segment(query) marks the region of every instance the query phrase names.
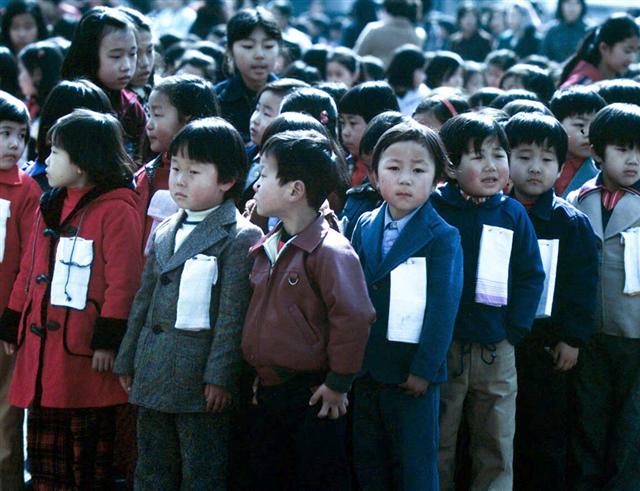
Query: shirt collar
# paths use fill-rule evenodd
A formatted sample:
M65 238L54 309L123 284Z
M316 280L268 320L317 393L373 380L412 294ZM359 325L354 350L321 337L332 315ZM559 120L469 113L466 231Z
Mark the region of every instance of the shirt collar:
M396 220L393 219L390 214L388 204L387 204L385 208L385 213L384 228L386 229L391 222L395 222L399 235L402 231L402 230L415 214L419 211L421 207L418 207L400 219Z
M0 183L13 186L14 185L19 185L22 181L19 171L17 166L14 166L9 169L4 170L0 170Z

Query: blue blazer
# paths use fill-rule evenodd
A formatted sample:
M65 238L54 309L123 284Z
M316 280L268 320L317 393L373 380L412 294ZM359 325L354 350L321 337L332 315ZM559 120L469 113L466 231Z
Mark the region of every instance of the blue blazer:
M395 384L405 382L410 373L433 382L443 382L446 378L446 356L450 345L463 284L463 269L462 248L458 231L446 223L436 212L430 202L426 202L405 226L386 256L382 258L381 247L387 203L361 216L356 225L352 238L352 243L360 258L365 274L369 295L377 313L377 321L372 325L361 374L369 373L374 379L382 383ZM390 272L411 257L425 257L427 273L427 305L419 344L414 344L387 341L390 289Z

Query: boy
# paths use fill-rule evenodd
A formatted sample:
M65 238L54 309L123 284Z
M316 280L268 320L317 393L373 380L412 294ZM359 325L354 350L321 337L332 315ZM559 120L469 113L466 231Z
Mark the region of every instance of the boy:
M638 450L640 411L637 388L640 377L640 291L637 264L639 253L638 229L640 222L640 107L628 104L611 104L598 112L591 125L589 135L593 157L601 169L597 176L570 195L569 201L590 218L597 240L599 255L599 280L597 291L595 334L582 350L576 376L577 407L574 420L576 435L572 447L570 485L572 489L636 489L640 480L640 458Z
M355 383L355 399L353 440L355 467L361 489L438 490L437 466L439 386L446 376L446 358L462 288L462 252L459 233L441 219L427 200L448 159L437 133L414 122L407 122L393 127L384 133L375 148L372 159L374 173L385 204L373 211L366 213L359 220L353 235L353 244L361 259L370 295L379 317L372 327L361 375Z
M0 312L4 312L7 307L12 288L17 276L21 258L27 248L41 192L37 182L20 170L17 165L22 155L29 137L29 117L27 109L21 101L4 91L0 91L0 296ZM21 489L23 484L22 426L23 411L10 406L8 400L8 392L11 381L13 369L12 358L3 351L0 354L0 489Z
M447 121L440 132L451 162L444 170L450 181L433 193L433 205L444 219L460 231L464 256L464 287L451 347L448 354L449 380L443 385L441 398L439 470L442 490L453 490L457 437L463 413L468 423L471 441L472 485L474 489L511 489L513 485L513 438L515 430L515 403L517 387L514 346L530 331L545 278L534 230L524 208L516 201L501 194L509 179L508 158L508 141L498 122L485 115L464 114Z
M226 489L229 423L229 406L235 393L240 367L240 333L250 294L248 277L252 265L246 251L261 237L261 232L238 213L233 200L242 190L247 164L243 141L237 131L228 123L219 118L207 118L190 123L177 134L170 148L171 164L169 183L172 198L181 209L157 229L142 278L142 285L134 300L126 332L113 371L119 375L122 386L129 394L129 401L138 406L137 435L139 455L135 474L135 489Z
M589 140L589 127L596 113L606 105L605 101L592 87L574 86L569 88L556 91L549 104L551 110L558 121L562 124L568 135L568 153L554 187L556 194L566 199L569 193L579 188L597 174L598 170L591 156Z
M513 184L512 196L524 205L534 226L542 250L552 251L547 257L557 265L548 267L547 296L543 295L537 318L530 333L516 349L516 360L518 379L515 449L515 490L566 489L566 470L570 421L569 398L569 377L578 360L579 349L589 338L593 329L598 262L595 236L587 217L561 198L555 196L553 186L567 152L567 135L562 125L554 117L535 114L520 114L511 118L504 128L511 146L510 173Z
M270 137L263 147L261 157L262 173L256 184L256 205L260 216L277 216L281 220L268 235L250 250L256 261L250 276L253 293L245 321L242 339L243 358L257 371L256 408L251 432L252 452L250 464L255 490L349 490L350 482L345 446L347 395L351 383L361 366L370 326L376 315L368 298L363 273L357 256L346 239L331 228L318 210L337 182L337 168L329 139L315 131L286 131Z
M501 49L490 52L485 59L485 63L486 67L485 72L487 86L496 88L500 87L500 82L504 73L518 62L518 57L514 51L506 49Z

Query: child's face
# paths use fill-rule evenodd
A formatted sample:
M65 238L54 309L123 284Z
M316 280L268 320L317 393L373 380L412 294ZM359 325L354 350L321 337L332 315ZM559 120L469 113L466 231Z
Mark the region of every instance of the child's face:
M171 103L167 95L161 92L153 91L150 96L149 101L149 117L147 121L146 130L152 151L160 153L168 151L173 138L184 125L179 116L178 110Z
M147 84L154 67L155 57L155 53L153 45L151 32L141 30L136 33L137 51L137 59L135 72L131 81L131 85L135 87L142 87Z
M473 94L485 86L484 76L481 72L477 72L470 77L464 87L468 94Z
M630 187L640 179L640 147L628 147L612 145L606 145L604 153L604 159L594 156L601 165L603 180L606 187L611 190L619 189L621 187Z
M68 153L62 148L52 145L49 157L45 160L46 168L46 173L48 182L51 187L66 188L74 188L87 186L88 182L86 174L77 166L72 162Z
M278 42L274 39L268 36L264 29L260 28L256 28L248 38L242 39L234 43L231 48L231 55L236 67L244 81L249 87L255 90L262 87L266 84L269 74L274 70L278 56L279 48Z
M630 65L636 61L638 51L640 44L640 38L634 36L610 46L605 43L600 43L601 62L612 72L618 74L625 73Z
M416 113L413 115L413 119L422 125L432 129L435 131L439 131L442 127L442 123L436 118L432 111L428 111L424 112Z
M21 123L6 120L0 122L0 170L7 170L16 166L25 148L25 138L27 131L26 125Z
M23 64L19 62L19 73L18 80L20 87L21 91L25 97L29 98L37 95L37 90L33 78Z
M281 184L277 176L278 172L278 168L277 161L270 154L266 155L261 155L260 162L262 166L261 175L254 185L256 205L258 213L263 216L274 216L281 217L283 213L289 205L288 197L295 182L289 182L285 184Z
M350 89L358 78L358 72L354 73L350 71L343 65L335 61L330 61L332 62L327 63L326 70L326 78L328 82L337 83L343 82Z
M551 189L560 173L560 164L553 148L533 143L528 144L521 144L512 149L510 157L510 174L516 196L528 200L534 199Z
M33 16L29 13L23 13L17 15L12 18L9 30L9 37L15 49L17 54L21 49L37 40L38 31L36 22Z
M359 149L362 136L366 128L367 124L362 116L353 114L344 113L340 115L341 129L341 136L343 144L350 154L356 158L359 154Z
M471 141L466 152L462 154L458 167L447 167L446 172L449 177L456 180L460 188L471 196L480 197L487 197L495 195L505 187L509 178L508 156L505 150L501 147L497 138L489 137L483 141L479 154L476 152Z
M183 151L179 151L177 155L171 156L171 167L169 177L169 188L172 199L180 208L195 211L202 211L217 206L224 201L226 192L234 185L234 181L220 183L216 165L211 163L203 163L189 159Z
M261 95L255 109L252 114L250 120L250 135L252 142L258 146L262 145L262 138L265 130L272 120L280 114L280 105L283 98L277 94L271 91L264 91Z
M99 50L99 66L97 76L100 83L109 90L121 90L130 82L134 74L136 68L137 54L137 48L136 39L133 31L126 29L120 29L111 32L105 36L100 43Z
M433 190L436 167L432 156L426 148L414 141L405 141L392 144L383 152L378 163L377 176L377 183L380 194L388 204L390 213L393 219L400 219L426 202Z
M524 85L521 78L518 76L512 75L504 78L501 82L501 88L504 90L521 89L525 89Z
M486 69L486 76L487 86L490 87L499 88L501 79L504 73L504 71L497 65L493 64L489 64Z
M461 88L463 87L463 70L460 66L450 77L444 80L441 85L444 87Z
M596 113L594 112L587 114L578 114L564 118L561 123L568 135L568 153L570 157L584 159L588 158L591 154L589 138L589 127Z

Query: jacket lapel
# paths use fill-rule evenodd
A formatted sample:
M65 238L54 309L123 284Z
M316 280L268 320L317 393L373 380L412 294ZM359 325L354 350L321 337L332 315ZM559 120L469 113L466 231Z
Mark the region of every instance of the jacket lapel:
M367 248L363 248L363 252L366 256L365 269L364 267L366 279L371 279L377 270L381 260L381 246L382 234L384 226L384 219L386 211L386 204L372 211L371 220L362 232L362 244L366 244Z
M608 239L623 231L640 220L640 196L627 192L621 199L614 209L604 232L604 240Z
M162 269L173 255L173 251L176 232L180 225L184 216L184 211L181 210L180 212L176 213L169 218L167 223L161 228L167 227L170 232L158 234L159 230L156 228L156 238L154 243L156 259Z
M582 211L589 216L594 232L599 239L603 241L603 227L601 201L601 194L599 190L594 192L591 192L584 197L579 203Z

